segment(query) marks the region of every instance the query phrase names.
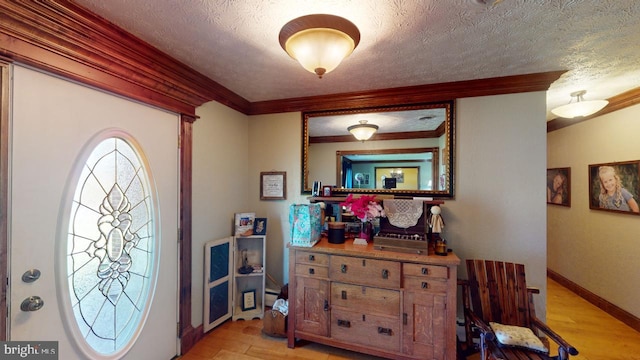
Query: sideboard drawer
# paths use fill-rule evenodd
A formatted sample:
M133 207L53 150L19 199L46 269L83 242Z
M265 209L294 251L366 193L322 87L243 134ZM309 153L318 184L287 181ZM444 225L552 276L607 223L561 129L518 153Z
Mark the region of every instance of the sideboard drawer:
M329 262L329 255L311 252L301 251L296 251L296 264L302 264L300 263L309 264L315 264L325 266L327 266Z
M328 279L328 268L325 266L319 266L304 264L295 264L295 274L300 276L304 276L321 278Z
M401 263L399 262L344 256L332 256L330 261L329 270L331 280L362 285L369 285L378 287L393 288L400 288L400 275Z
M421 264L403 263L403 274L406 276L420 276L432 278L449 279L449 272L448 267L444 266Z
M399 316L400 312L400 292L397 290L391 290L333 282L331 284L331 305L341 307L354 311L364 311L375 314L385 314L389 316Z
M330 330L332 338L349 343L354 343L364 345L368 347L382 349L386 351L400 351L400 322L398 318L394 319L393 318L360 313L356 312L333 309L331 313L331 325Z
M429 279L417 277L407 277L402 278L404 279L404 289L412 291L425 291L442 293L446 293L448 289L448 283L445 281L434 279Z

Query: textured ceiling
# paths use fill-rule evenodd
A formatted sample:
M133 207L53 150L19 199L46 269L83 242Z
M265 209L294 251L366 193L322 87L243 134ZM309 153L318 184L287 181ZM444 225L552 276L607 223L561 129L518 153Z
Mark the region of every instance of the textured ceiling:
M251 102L457 81L560 70L569 70L548 89L547 109L568 103L572 91L587 89L586 99L607 98L640 86L640 1L630 0L311 0L75 0L80 4L184 63ZM314 13L326 13L345 17L354 23L361 31L361 43L337 69L320 79L306 71L284 52L278 43L278 34L282 26L293 18Z

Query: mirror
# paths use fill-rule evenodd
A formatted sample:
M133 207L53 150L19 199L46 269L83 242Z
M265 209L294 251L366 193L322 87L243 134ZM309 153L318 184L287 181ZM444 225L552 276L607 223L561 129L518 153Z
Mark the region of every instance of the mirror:
M453 198L454 160L454 116L453 101L414 105L303 113L302 185L304 193L311 193L310 184L317 180L324 186L332 185L332 192L338 196L350 193L387 194L399 197L417 197ZM360 142L346 129L366 119L368 124L376 125L378 129L370 139Z

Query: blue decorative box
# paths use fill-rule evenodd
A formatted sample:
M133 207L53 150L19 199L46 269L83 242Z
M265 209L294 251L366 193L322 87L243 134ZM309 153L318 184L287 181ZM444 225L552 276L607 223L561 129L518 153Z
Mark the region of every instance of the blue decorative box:
M312 247L320 240L322 228L322 210L320 204L290 204L289 220L291 237L291 245L303 247Z

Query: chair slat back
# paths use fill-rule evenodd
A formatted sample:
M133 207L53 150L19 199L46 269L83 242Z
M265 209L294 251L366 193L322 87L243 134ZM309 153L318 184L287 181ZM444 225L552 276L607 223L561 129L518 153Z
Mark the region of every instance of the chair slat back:
M524 265L498 261L468 259L466 263L469 282L469 289L473 311L486 322L498 322L504 324L530 327L529 315L529 306Z
M514 264L516 272L517 294L518 294L517 303L518 304L517 315L518 316L517 323L521 326L525 326L530 327L529 305L527 288L525 272L524 265L520 264Z

